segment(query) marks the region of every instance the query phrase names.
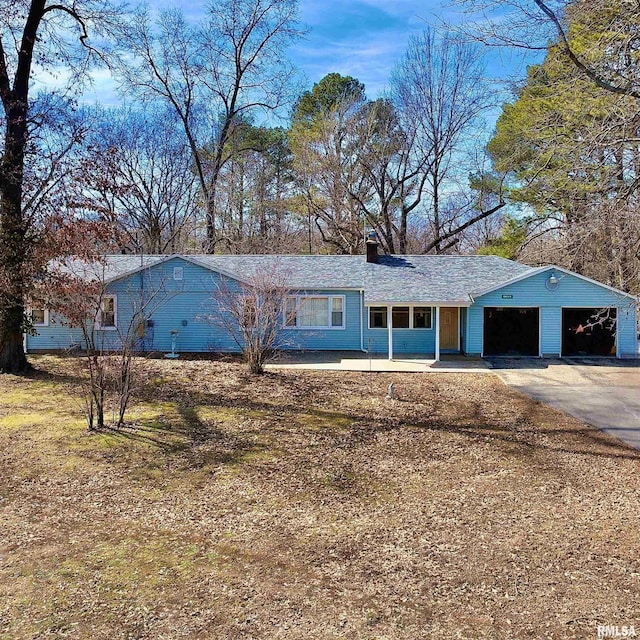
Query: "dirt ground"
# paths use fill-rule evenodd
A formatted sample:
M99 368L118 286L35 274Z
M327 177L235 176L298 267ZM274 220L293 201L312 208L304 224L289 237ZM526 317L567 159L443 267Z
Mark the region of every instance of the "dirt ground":
M511 390L492 374L385 374L285 371L250 377L236 361L144 361L128 428L88 434L82 416L75 360L44 356L32 360L39 372L27 378L0 375L0 638L149 639L266 639L597 638L597 625L634 625L640 635L640 455L603 434ZM384 400L389 382L395 382L397 400Z

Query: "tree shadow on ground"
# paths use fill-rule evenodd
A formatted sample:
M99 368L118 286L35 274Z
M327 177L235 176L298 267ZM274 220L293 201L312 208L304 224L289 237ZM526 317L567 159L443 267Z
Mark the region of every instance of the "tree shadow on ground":
M52 371L48 369L39 368L32 363L32 367L20 377L22 378L35 381L51 382L57 384L80 385L86 382L85 378L81 375L77 374L71 374L68 372Z
M182 457L188 468L199 468L209 465L240 463L250 455L254 455L265 450L265 446L251 439L232 434L200 419L194 407L180 405L176 408L180 420L147 420L121 428L110 428L103 431L120 442L135 442L152 447L168 457Z
M524 456L531 456L538 452L554 452L617 459L640 460L640 452L628 447L593 428L586 425L582 428L567 428L548 430L541 430L524 421L517 421L512 428L501 427L488 423L452 424L439 421L422 421L414 424L419 428L461 434L472 440L484 443L491 442L502 447L509 445L511 454L519 453ZM516 428L519 423L526 425L526 429ZM567 442L567 436L572 437L573 443Z
M166 455L182 456L191 467L238 462L253 454L275 452L277 446L311 450L315 441L330 449L365 446L382 433L407 428L414 428L445 433L455 433L483 444L492 443L508 454L532 457L537 452L555 452L615 459L639 460L640 454L592 427L566 424L563 416L518 394L505 396L503 404L494 416L495 404L446 397L441 400L436 388L425 396L421 390L412 404L397 400L371 408L364 406L340 406L339 400L324 393L322 376L290 374L270 372L261 377L237 371L232 372L231 384L203 390L189 378L156 384L151 376L141 382L137 397L142 400L172 402L180 419L163 416L111 432L115 437L140 441L156 447ZM345 395L365 393L361 375L343 379ZM390 376L377 376L375 394L385 385ZM216 418L216 412L231 411L230 417ZM225 420L234 423L229 429L224 427ZM298 438L305 434L314 438Z

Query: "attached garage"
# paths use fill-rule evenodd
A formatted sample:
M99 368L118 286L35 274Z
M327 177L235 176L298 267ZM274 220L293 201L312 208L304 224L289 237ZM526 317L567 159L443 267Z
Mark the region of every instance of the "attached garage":
M616 356L616 327L617 309L613 306L603 308L562 308L562 356Z
M539 340L540 334L539 319L539 308L535 307L484 307L483 356L540 356Z

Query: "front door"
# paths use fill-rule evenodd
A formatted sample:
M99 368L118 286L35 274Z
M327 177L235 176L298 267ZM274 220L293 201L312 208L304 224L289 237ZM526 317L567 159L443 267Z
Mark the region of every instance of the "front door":
M440 350L450 350L459 351L460 347L459 342L459 308L455 307L440 307L440 327L439 331L440 337Z

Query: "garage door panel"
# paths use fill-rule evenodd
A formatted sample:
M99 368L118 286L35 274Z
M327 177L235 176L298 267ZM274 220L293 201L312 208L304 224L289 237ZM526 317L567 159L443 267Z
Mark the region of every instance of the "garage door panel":
M483 352L485 356L539 356L539 309L532 307L484 307L484 348Z
M616 325L617 309L613 307L609 308L583 308L562 308L562 356L616 356Z

